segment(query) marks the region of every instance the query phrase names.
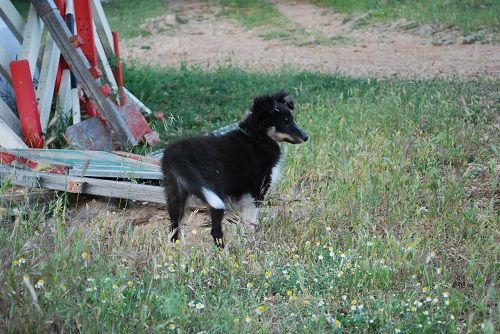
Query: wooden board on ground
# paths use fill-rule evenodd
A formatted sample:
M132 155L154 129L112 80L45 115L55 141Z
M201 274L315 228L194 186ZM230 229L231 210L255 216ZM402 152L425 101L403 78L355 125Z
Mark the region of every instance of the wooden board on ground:
M8 182L15 185L32 187L37 184L40 188L79 193L108 197L159 203L166 203L165 195L163 187L128 182L107 180L84 177L78 177L65 175L35 172L30 170L17 169L9 167L0 164L0 181L9 180Z

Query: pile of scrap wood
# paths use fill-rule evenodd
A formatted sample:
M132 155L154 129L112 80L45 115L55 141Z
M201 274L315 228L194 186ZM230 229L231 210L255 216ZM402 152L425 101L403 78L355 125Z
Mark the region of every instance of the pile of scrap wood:
M158 184L161 174L158 160L121 152L143 141L152 144L158 143L158 135L150 127L144 116L152 112L124 87L119 51L118 36L108 25L100 0L32 0L27 19L23 18L10 0L0 0L0 104L0 180L15 185L52 189L65 191L164 203L164 195ZM49 149L62 134L70 149ZM136 180L148 181L140 183Z

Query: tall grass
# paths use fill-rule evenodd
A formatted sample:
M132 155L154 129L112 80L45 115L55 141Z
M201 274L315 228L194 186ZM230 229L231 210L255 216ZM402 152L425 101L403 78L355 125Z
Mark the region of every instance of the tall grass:
M276 74L250 73L226 67L213 72L184 68L179 70L129 67L125 72L129 88L155 110L167 113L168 122L154 124L164 140L180 135L210 130L239 119L255 95L286 88L296 99L296 120L310 135L310 140L301 146L285 146L284 177L279 189L270 197L261 215L262 229L253 241L228 232L227 249L221 252L214 249L204 229L191 237L202 241L172 246L166 234L166 221L150 219L140 224L93 217L75 222L68 213L72 206L64 193L47 203L21 205L15 224L4 218L0 230L0 326L6 332L33 332L60 329L75 332L174 332L183 333L258 332L417 333L492 332L499 326L497 297L499 272L498 135L493 123L498 106L499 81L409 80L377 80L284 71ZM36 303L27 288L31 285L37 296ZM4 203L7 218L13 208Z

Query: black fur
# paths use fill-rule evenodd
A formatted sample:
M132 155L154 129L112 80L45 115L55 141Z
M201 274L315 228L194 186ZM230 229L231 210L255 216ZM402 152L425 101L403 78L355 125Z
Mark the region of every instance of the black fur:
M224 209L213 196L209 196L216 205L211 205L206 193L202 193L204 187L225 201L229 198L237 200L246 194L251 194L256 206L260 205L269 189L272 169L279 163L281 152L279 143L284 141L295 144L302 143L309 138L294 122L292 112L294 106L292 98L287 93L278 93L273 95L266 95L255 98L251 111L245 119L239 124L239 128L221 136L203 136L184 139L167 145L161 166L165 177L165 187L172 230L174 234L171 240L177 240L179 224L184 214L185 203L189 195L195 195L209 205L212 223L212 235L216 244L224 248L221 222L224 214Z

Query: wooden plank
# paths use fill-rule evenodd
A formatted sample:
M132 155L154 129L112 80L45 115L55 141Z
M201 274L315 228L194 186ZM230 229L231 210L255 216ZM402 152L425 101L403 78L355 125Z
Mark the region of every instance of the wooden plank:
M103 48L106 54L107 58L111 58L116 54L114 49L112 33L110 27L108 23L100 0L92 0L92 8L93 12L94 20L99 38L101 40Z
M0 146L8 148L20 148L24 149L28 148L27 146L21 138L9 127L7 123L3 121L4 120L0 118L0 131L2 135L0 135Z
M61 83L59 88L57 104L57 107L61 114L65 119L69 119L72 115L71 111L73 102L71 91L71 73L69 69L65 69L62 73L61 79Z
M106 78L110 85L113 90L117 90L118 86L114 76L114 74L109 64L109 62L106 54L100 39L98 36L96 39L95 37L95 42L96 50L98 55L98 59L102 69L103 69L106 76ZM94 26L94 30L95 36L97 36L97 32L95 24Z
M53 197L53 193L51 190L45 189L22 187L10 187L5 194L0 194L0 203L10 206L10 207L28 203L39 203L48 201Z
M10 31L14 34L15 38L22 44L23 40L23 33L25 26L25 21L21 15L14 6L10 0L0 0L0 19L2 19L8 27Z
M66 60L70 65L74 75L82 85L86 93L89 97L98 107L100 114L104 118L119 142L125 147L135 146L137 142L127 125L122 115L110 99L105 97L101 94L99 85L88 70L88 62L85 61L85 56L80 48L75 49L69 41L72 35L68 28L57 11L53 3L46 0L31 0L36 7L46 26Z
M0 119L1 119L10 127L12 131L18 135L18 136L21 135L21 130L20 126L19 119L16 114L12 111L5 101L0 97Z
M136 97L126 88L124 88L124 90L126 97L127 104L132 104L136 106L142 113L150 114L153 112L146 106Z
M23 186L29 186L33 184L33 180L37 180L41 188L65 191L68 189L68 184L77 183L82 183L82 193L93 195L151 202L158 203L166 203L164 188L160 186L156 186L140 184L129 182L98 179L46 173L42 173L26 170L16 169L8 166L0 165L0 180L10 179L12 184Z
M6 79L9 84L13 83L12 82L11 79L11 75L9 67L10 59L7 53L1 44L0 45L0 75Z
M71 89L72 110L72 115L73 125L77 124L81 122L80 98L80 92L78 86L76 87Z
M41 129L39 114L29 64L27 59L21 59L23 60L12 61L10 65L13 87L16 97L17 112L19 117L22 135L25 142L29 147L42 148L44 144L44 141Z
M42 132L45 133L47 129L50 115L51 105L54 92L55 81L60 57L60 52L55 43L49 34L47 37L44 53L40 74L39 82L36 93L40 117Z
M30 67L31 75L33 78L37 65L37 61L40 49L40 45L42 32L43 28L43 22L37 13L37 12L32 4L30 8L25 28L23 34L23 42L22 46L20 59L27 59L29 63Z

